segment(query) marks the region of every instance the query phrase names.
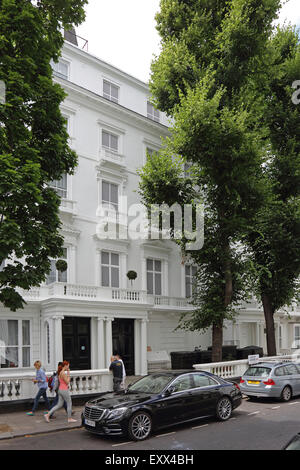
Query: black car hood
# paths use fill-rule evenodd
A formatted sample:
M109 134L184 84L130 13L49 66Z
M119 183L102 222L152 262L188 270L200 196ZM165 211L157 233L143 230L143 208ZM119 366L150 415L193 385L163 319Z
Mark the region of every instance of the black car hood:
M102 395L95 399L91 400L86 404L90 405L94 405L103 408L114 408L124 406L130 406L144 402L146 402L154 396L146 393L132 392L127 393L123 392L119 393L112 392L106 393Z

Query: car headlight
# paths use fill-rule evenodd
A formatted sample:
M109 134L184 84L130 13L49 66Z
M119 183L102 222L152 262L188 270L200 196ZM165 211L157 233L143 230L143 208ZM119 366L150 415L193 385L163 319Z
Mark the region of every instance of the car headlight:
M128 408L124 407L120 408L118 408L114 410L110 410L109 412L105 418L108 419L115 419L119 418L125 414Z

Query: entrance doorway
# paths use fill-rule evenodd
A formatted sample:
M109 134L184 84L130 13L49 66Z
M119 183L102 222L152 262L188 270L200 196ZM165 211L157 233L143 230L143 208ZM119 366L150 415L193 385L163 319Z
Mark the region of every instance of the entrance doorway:
M118 352L123 360L126 371L126 376L134 375L134 320L130 319L123 319L115 318L112 324L112 332L113 348L113 352Z
M90 333L90 318L76 317L65 317L62 323L63 351L63 359L69 361L71 370L84 370L91 369Z

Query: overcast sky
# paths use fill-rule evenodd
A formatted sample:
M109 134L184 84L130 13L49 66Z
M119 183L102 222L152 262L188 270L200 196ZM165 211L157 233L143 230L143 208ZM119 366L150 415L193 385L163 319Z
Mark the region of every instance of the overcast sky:
M160 39L155 27L155 14L159 9L160 0L90 0L86 8L86 22L76 29L78 34L88 40L88 49L90 53L145 82L149 80L151 62L154 56L159 54L159 47ZM280 23L286 19L292 23L300 26L300 0L289 0L283 8L280 17Z

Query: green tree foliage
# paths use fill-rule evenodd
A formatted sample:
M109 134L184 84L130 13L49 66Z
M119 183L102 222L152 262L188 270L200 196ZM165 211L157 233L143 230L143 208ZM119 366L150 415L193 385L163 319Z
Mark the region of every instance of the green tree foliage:
M265 164L265 185L268 193L263 210L259 210L255 218L254 230L249 233L248 240L255 260L256 274L256 292L262 301L266 322L268 355L276 355L276 343L275 338L274 315L279 309L291 303L298 295L300 268L300 127L300 107L294 104L292 100L292 83L300 77L300 48L298 34L291 26L278 29L269 42L268 48L271 65L266 68L268 75L265 90L265 100L267 104L264 117L269 130L270 148L269 154Z
M198 187L205 206L205 241L203 249L190 255L199 266L197 293L194 297L195 310L189 319L184 319L182 325L194 329L213 327L213 360L221 360L222 335L224 319L232 317L236 301L247 298L247 284L244 279L248 269L248 261L241 255L238 243L252 225L254 216L260 208L266 196L262 164L267 148L266 140L268 131L263 119L264 111L264 101L256 82L264 78L266 47L273 30L272 22L277 16L280 5L280 0L188 0L161 0L161 9L157 16L157 27L162 39L162 50L160 56L153 62L150 86L155 106L174 118L170 139L165 142L165 148L155 166L161 168L161 176L148 166L155 163L150 161L142 175L141 190L147 201L163 201L166 191L163 187L168 179L163 163L166 154L181 155L185 162L192 162L195 169L193 185ZM192 192L187 193L179 176L168 182L168 195L177 187L177 203L192 197ZM150 185L150 173L154 176Z
M60 179L63 173L73 173L77 163L77 156L69 147L65 121L60 111L60 105L66 96L63 89L52 81L51 59L57 62L63 42L63 37L60 31L60 26L68 28L83 21L85 0L38 0L34 2L27 0L0 0L0 80L4 82L6 87L6 101L0 108L0 263L6 260L6 266L0 273L0 300L4 305L12 310L23 307L24 301L17 291L18 286L25 289L38 285L43 281L50 268L49 257L59 257L62 253L62 238L59 234L60 221L58 216L60 200L54 191L46 184L50 181Z

